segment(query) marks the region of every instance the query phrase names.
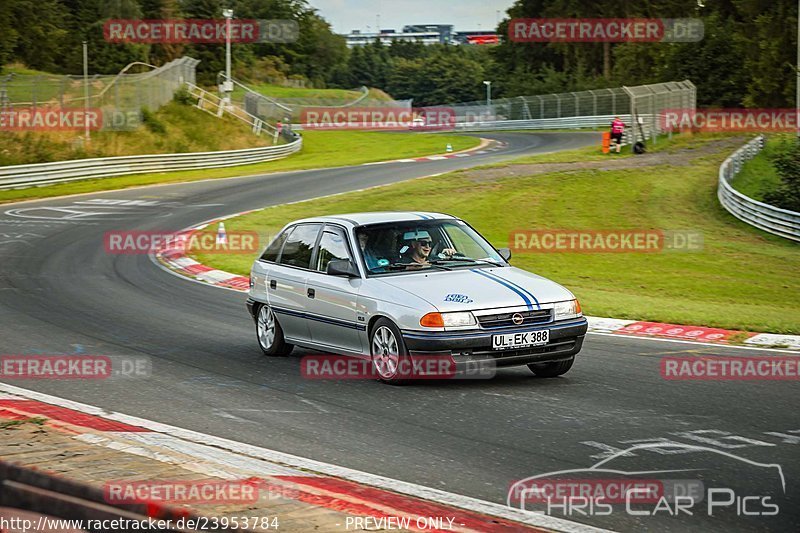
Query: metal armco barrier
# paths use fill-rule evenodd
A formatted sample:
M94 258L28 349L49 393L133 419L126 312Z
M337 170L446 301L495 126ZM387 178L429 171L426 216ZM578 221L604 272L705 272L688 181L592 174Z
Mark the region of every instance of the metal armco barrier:
M719 170L718 197L722 206L734 216L747 223L764 231L789 239L800 242L800 213L778 208L753 199L737 191L730 185L730 181L741 169L744 163L755 156L763 149L765 141L764 136L760 135L743 146L725 160Z
M493 131L527 129L567 129L609 127L611 123L617 115L601 115L597 116L586 116L521 120L462 122L454 124L456 131ZM618 115L627 124L631 124L631 114Z
M158 172L225 167L264 162L283 158L302 149L302 138L298 136L294 141L283 145L225 151L209 152L128 156L75 160L37 164L0 167L0 190L4 189L21 188L76 180Z

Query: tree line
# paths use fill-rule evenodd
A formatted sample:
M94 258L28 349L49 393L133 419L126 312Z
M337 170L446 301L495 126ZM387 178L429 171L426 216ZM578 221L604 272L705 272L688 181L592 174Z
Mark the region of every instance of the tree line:
M399 99L413 99L416 105L437 105L485 98L483 80L493 80L493 97L507 97L689 79L697 85L699 105L726 107L788 107L794 104L797 0L516 0L497 29L502 41L496 46L424 45L399 41L386 46L378 42L349 50L320 13L302 0L4 0L0 13L0 64L17 61L32 68L65 73L81 73L81 41L89 40L92 73L113 73L135 60L157 65L185 54L201 59L198 71L200 83L213 84L224 65L224 45L111 44L103 41L103 22L110 18L220 18L223 7L233 7L237 18L298 20L301 37L292 44L238 44L233 47L234 75L243 79L302 78L319 87L351 88L363 85L379 88ZM703 41L689 43L518 43L507 39L510 18L564 18L700 18L706 27Z
M296 42L284 44L270 43L237 44L232 47L233 62L240 76L267 71L272 76L301 77L323 87L330 79L335 67L345 61L347 54L344 39L333 33L329 24L304 0L2 0L0 7L0 65L18 61L30 68L64 74L82 73L82 41L88 41L90 73L113 74L135 61L158 65L187 54L202 61L198 66L198 81L204 84L214 84L225 65L225 46L218 44L139 44L106 42L103 33L104 22L110 19L222 19L222 8L231 7L238 19L292 19L299 23L299 37Z

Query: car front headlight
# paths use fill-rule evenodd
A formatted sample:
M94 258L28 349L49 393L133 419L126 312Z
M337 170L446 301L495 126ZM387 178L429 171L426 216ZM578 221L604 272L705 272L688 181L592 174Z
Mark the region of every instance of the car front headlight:
M583 315L580 304L577 299L554 303L554 321L577 318Z
M456 312L442 313L434 312L424 315L420 320L420 325L427 327L448 327L471 326L478 324L472 312Z

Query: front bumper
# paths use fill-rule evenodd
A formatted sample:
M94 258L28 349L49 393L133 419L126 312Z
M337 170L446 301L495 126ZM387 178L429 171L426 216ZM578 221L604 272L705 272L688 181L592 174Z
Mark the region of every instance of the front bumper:
M542 325L503 329L439 332L431 332L404 330L402 335L410 355L440 356L451 356L459 367L474 363L491 363L497 367L560 361L568 359L580 352L589 324L584 316L582 318ZM532 331L550 329L550 339L548 344L513 350L492 350L492 335Z

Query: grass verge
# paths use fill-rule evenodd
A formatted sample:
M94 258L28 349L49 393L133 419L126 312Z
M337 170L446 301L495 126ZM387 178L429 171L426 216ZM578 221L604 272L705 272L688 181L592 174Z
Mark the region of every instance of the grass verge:
M448 142L457 151L473 148L481 142L475 137L453 135L347 131L308 131L303 133L304 145L302 152L281 160L249 165L217 169L170 172L77 181L45 187L0 191L0 203L150 185L259 174L283 171L346 166L386 160L415 157L444 153Z
M720 207L716 195L718 165L736 148L738 141L703 135L674 141L672 147L665 146L666 154L652 154L627 162L624 169L580 159L573 169L538 172L531 163L565 157L564 153L525 159L527 165L502 164L492 172L474 169L295 204L273 207L225 222L228 230L255 230L263 236L262 244L287 222L301 217L359 211L421 209L419 198L425 198L425 208L451 213L466 219L497 247L509 246L509 234L516 229L569 229L592 230L639 229L688 230L702 232L704 244L701 252L601 254L582 253L517 254L511 261L515 266L541 274L567 286L580 298L586 313L592 315L781 333L800 333L800 308L796 305L800 290L800 245L761 232L735 219ZM221 269L247 275L254 256L196 256L199 261ZM585 155L587 150L577 150L572 157Z

